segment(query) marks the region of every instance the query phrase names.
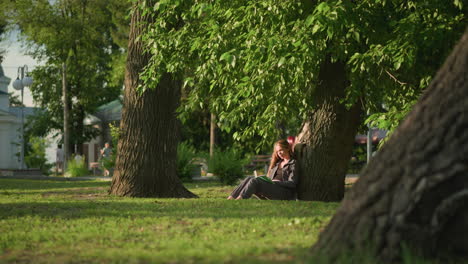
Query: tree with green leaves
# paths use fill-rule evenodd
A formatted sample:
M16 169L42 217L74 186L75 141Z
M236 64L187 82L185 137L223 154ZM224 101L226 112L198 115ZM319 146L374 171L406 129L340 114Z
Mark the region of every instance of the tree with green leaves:
M7 12L9 21L17 25L29 54L44 64L35 68L32 74L35 81L30 90L37 105L45 110L36 119L31 128L37 128L35 135L44 135L52 131L61 131L63 127L62 74L62 64L66 64L67 87L69 95L67 99L71 117L71 150L73 145L79 146L88 139L96 135L97 131L83 125L83 121L87 114L93 113L98 106L115 99L120 92L123 83L117 84L112 82L112 63L113 57L122 53L121 49L115 44L112 31L117 27L113 22L110 7L116 8L123 0L88 1L73 1L59 0L55 1L39 0L27 0L23 1L12 1Z
M420 255L425 258L441 258L441 263L465 263L468 256L468 179L466 175L468 168L468 99L468 27L465 33L418 102L410 113L377 155L364 170L359 180L347 195L330 223L322 233L313 250L315 254L325 256L329 263L338 263L341 256L348 260L349 253L377 256L380 262L397 263L403 260L405 253Z
M112 4L107 6L111 14L112 21L112 25L110 33L112 38L114 42L119 48L120 52L116 52L112 54L112 62L111 66L112 70L111 75L111 84L117 86L122 86L124 80L126 56L127 54L126 50L128 46L128 40L130 24L130 20L129 16L131 5L131 1L125 0L112 0Z
M46 153L46 148L48 144L47 139L32 136L28 138L28 141L25 147L27 148L25 158L25 162L28 168L35 168L39 169L43 175L49 175L51 169L53 165L47 162Z
M399 111L410 109L448 53L450 48L462 33L467 21L467 7L460 1L345 1L337 0L324 2L267 0L263 1L176 1L162 0L153 5L143 1L139 7L150 16L148 28L141 37L150 56L141 78L144 83L140 89L156 88L167 74L183 82L188 95L179 109L182 120L196 109L207 108L218 117L222 129L233 131L234 139L242 140L261 135L263 145L272 143L279 136L278 123L287 122L292 116L302 119L296 150L301 170L299 198L309 200L338 201L344 196L344 178L350 158L354 137L367 112L376 113L371 120L378 121L385 117L387 127L395 126L401 118Z
M125 92L116 165L111 187L110 193L115 195L137 197L175 197L188 198L196 196L185 188L177 175L177 147L179 139L180 124L175 115L175 111L179 104L181 93L181 82L177 80L170 74L165 74L154 87L148 87L143 91L137 91L138 86L143 85L140 78L140 72L147 66L151 56L145 50L143 43L139 38L142 32L146 31L148 23L152 21L152 16L139 7L146 5L154 5L155 1L140 0L135 2L132 12L125 80Z

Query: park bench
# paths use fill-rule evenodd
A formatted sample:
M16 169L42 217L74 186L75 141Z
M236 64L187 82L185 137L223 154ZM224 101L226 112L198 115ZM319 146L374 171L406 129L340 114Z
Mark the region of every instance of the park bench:
M250 163L244 166L248 169L254 170L254 174L256 174L256 170L261 168L264 169L264 173L266 174L270 163L271 155L254 155L251 159Z
M93 172L93 176L96 176L97 174L97 172L100 168L100 164L97 162L91 162L90 164L90 168L91 168Z

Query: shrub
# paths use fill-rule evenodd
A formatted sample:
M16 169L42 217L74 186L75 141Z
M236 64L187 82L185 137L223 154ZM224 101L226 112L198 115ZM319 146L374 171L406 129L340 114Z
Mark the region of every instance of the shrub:
M37 137L30 137L29 140L28 152L25 158L25 162L28 168L35 168L40 169L42 174L49 175L49 172L53 165L47 162L46 151L45 151L47 143L46 139L41 138Z
M101 165L104 169L109 170L110 170L115 167L116 157L117 154L114 152L113 151L109 158L102 158L101 161Z
M121 133L120 129L118 125L115 125L111 123L112 124L109 124L111 139L112 137L112 144L115 149L117 149L118 143ZM117 152L116 150L115 152Z
M240 152L232 148L225 151L216 150L213 155L213 157L209 159L208 166L208 170L216 176L221 182L225 184L232 185L236 183L240 179L244 177L243 166L247 163L246 159L242 159Z
M192 178L192 171L197 167L192 162L195 157L195 150L192 146L185 142L181 142L178 146L177 151L177 172L180 179L185 180L191 180Z
M71 156L73 157L67 162L67 166L66 175L70 177L79 177L88 175L89 173L84 159L80 159L80 160L75 159L75 156Z

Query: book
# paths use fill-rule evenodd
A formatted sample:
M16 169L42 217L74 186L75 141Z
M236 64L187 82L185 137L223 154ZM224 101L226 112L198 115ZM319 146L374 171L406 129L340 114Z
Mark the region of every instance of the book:
M255 178L258 178L264 181L271 183L273 183L273 182L269 177L265 176L259 176Z

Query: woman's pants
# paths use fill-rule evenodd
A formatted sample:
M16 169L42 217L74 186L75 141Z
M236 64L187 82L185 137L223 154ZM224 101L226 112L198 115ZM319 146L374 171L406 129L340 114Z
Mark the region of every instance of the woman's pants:
M294 200L296 195L294 190L279 185L274 183L270 183L257 178L252 176L249 176L242 181L239 186L236 187L230 195L234 198L240 196L244 199L250 198L254 194L263 199L280 200Z

